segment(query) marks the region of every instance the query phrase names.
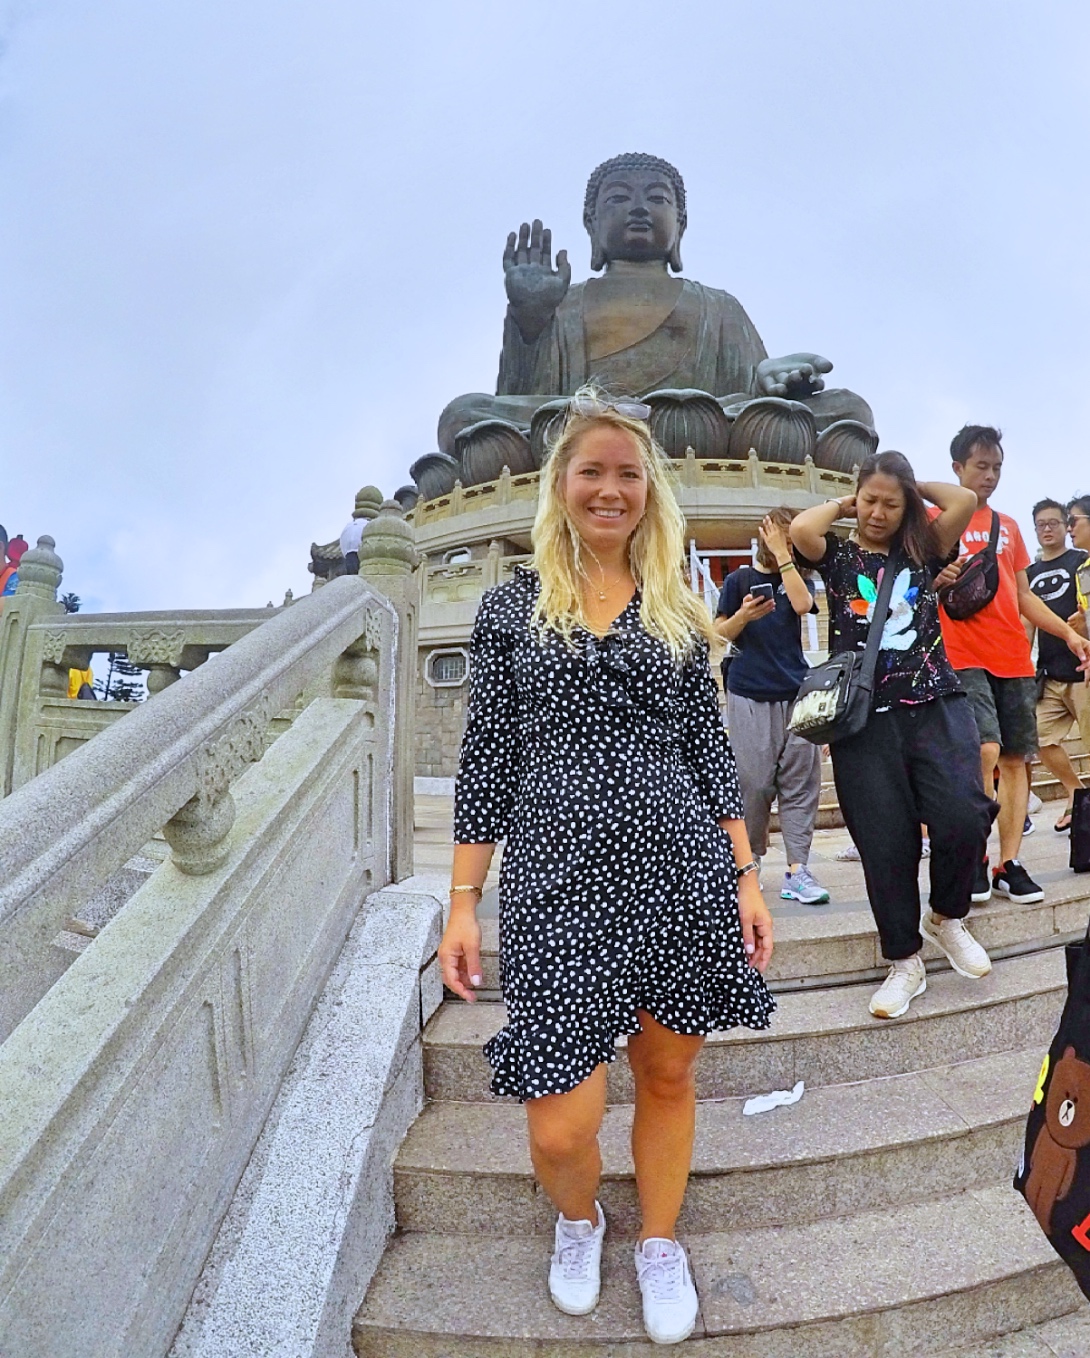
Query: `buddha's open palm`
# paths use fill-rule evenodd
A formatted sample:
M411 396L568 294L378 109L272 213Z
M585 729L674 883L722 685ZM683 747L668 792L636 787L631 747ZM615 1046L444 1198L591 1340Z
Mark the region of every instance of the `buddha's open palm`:
M824 388L823 374L832 370L832 363L820 355L802 352L762 361L757 367L757 384L760 395L795 398L808 396Z
M543 226L539 218L531 224L523 222L518 233L509 233L503 259L507 295L524 338L531 342L544 329L565 297L571 282L571 268L564 250L558 251L555 270L552 263L551 231Z

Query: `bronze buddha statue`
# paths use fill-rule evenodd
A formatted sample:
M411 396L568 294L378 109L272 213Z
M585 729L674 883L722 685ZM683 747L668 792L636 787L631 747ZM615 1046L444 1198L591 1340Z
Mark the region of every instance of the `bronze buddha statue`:
M607 160L590 175L583 220L591 240L591 270L602 275L573 285L565 250L552 259L551 233L537 220L509 236L503 259L508 302L496 394L472 393L450 402L439 420L439 443L443 453L455 458L465 484L484 479L499 457L516 472L540 463L544 448L540 436L525 442L536 413L592 380L613 393L647 397L662 430L679 429L666 451L682 456L688 435L698 456L746 456L752 447L762 459L800 462L810 454L819 462L847 470L877 444L870 406L853 392L823 386L832 364L820 355L802 352L771 359L742 305L730 294L681 277L680 247L687 221L684 183L678 171L666 161L639 152Z

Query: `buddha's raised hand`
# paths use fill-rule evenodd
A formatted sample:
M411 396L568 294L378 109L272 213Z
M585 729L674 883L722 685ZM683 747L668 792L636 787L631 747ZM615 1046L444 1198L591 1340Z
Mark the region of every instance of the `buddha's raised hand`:
M794 398L804 397L824 389L824 379L819 375L830 372L833 366L830 361L817 354L803 352L762 361L757 367L757 387L760 395Z
M543 226L540 219L535 219L532 224L522 223L517 236L514 232L509 234L503 257L506 290L512 311L524 340L531 344L548 325L567 292L571 281L571 268L564 250L557 252L555 271L552 265L551 231Z

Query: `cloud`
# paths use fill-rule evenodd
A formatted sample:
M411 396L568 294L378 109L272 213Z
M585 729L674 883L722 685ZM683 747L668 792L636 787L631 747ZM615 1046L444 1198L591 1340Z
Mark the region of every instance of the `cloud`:
M543 215L582 278L588 258L580 214L585 175L603 157L635 147L672 157L686 175L691 206L685 272L739 296L774 352L813 346L836 362L834 378L871 400L885 444L903 448L929 476L943 472L950 434L965 417L999 422L1009 435L1002 505L1023 517L1042 487L1064 496L1084 464L1090 286L1082 238L1089 207L1085 184L1087 12L1073 0L1036 10L977 2L891 7L835 0L816 11L743 3L559 3L538 14L487 3L362 6L351 0L150 6L140 0L8 5L0 32L0 441L5 464L0 519L15 531L53 533L66 563L66 586L111 608L247 605L307 589L308 544L337 534L361 484L403 485L413 459L434 448L437 414L455 394L493 388L505 304L500 263L505 234L525 217Z

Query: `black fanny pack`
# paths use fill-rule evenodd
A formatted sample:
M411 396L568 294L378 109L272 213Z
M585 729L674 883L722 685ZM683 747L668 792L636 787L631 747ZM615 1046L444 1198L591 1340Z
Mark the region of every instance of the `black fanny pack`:
M899 563L892 556L887 559L864 650L840 652L822 664L812 668L801 684L788 724L789 730L815 744L830 744L856 734L866 725L871 711L875 671L882 637L889 614L889 604Z
M952 620L962 621L976 614L995 598L999 583L999 571L997 553L1000 529L999 515L993 509L989 543L966 562L957 580L937 591L939 602Z

